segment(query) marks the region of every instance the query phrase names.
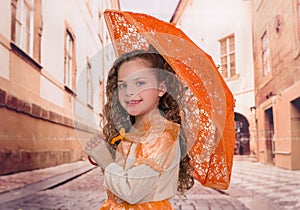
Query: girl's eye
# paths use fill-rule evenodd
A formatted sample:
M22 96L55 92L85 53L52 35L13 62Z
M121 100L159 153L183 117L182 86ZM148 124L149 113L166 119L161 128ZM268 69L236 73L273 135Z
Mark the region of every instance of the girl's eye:
M126 88L126 84L122 83L118 85L118 89L121 89Z
M138 86L141 86L145 84L145 82L143 81L140 81L136 82L137 87Z

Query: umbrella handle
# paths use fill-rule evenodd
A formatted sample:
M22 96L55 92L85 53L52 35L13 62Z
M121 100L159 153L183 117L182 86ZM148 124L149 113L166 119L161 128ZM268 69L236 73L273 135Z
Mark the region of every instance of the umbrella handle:
M88 159L91 164L95 166L99 166L98 165L88 154Z

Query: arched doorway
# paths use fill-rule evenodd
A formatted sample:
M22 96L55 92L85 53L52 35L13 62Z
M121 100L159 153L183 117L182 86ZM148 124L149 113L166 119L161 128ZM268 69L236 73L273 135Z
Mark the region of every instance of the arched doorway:
M236 139L234 153L236 155L249 155L250 153L250 145L249 141L250 137L249 130L249 123L247 119L242 115L238 113L234 113L235 127L236 135Z

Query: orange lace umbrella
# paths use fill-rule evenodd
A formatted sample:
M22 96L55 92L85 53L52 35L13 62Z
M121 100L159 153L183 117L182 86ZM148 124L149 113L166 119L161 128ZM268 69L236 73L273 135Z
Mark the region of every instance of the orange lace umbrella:
M182 31L171 24L148 15L129 12L106 10L104 16L117 57L123 53L131 51L135 49L142 49L147 50L151 44L166 60L173 68L180 79L185 85L187 90L182 99L185 105L181 108L184 114L184 119L182 123L188 142L188 154L191 159L190 163L193 167L192 176L205 186L221 189L227 189L229 185L231 174L235 139L234 116L234 100L232 94L224 81L210 56L209 56L188 38Z

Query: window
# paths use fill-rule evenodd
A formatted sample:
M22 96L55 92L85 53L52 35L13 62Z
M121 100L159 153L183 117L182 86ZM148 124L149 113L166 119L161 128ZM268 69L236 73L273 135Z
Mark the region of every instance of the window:
M97 6L95 5L95 1L93 0L86 0L86 5L88 10L91 17L93 17L93 12L94 8L98 8L94 6Z
M103 30L104 26L103 19L103 15L101 11L99 9L98 14L98 36L101 43L103 43L104 29Z
M230 36L224 38L220 40L219 39L220 44L221 56L220 61L221 59L221 66L220 71L223 77L226 78L230 78L236 76L236 69L235 50L235 40L234 35L230 35Z
M34 58L40 62L40 47L41 43L42 27L41 0L12 0L12 14L11 37L14 44L18 47L29 56Z
M93 83L92 79L93 79L92 71L92 67L90 62L88 58L87 60L86 69L87 86L87 104L92 107L93 107Z
M263 72L263 76L267 76L270 72L271 71L270 68L270 58L269 41L267 36L267 32L265 31L261 38L262 55L262 62Z
M75 44L75 38L74 34L70 28L71 27L67 27L66 31L65 40L65 63L64 80L64 84L67 90L71 91L72 93L75 88L76 74L76 63Z
M16 40L15 41L17 45L30 55L32 55L33 49L33 35L34 9L33 0L19 0L18 2L17 0L16 19L16 37L15 35Z

